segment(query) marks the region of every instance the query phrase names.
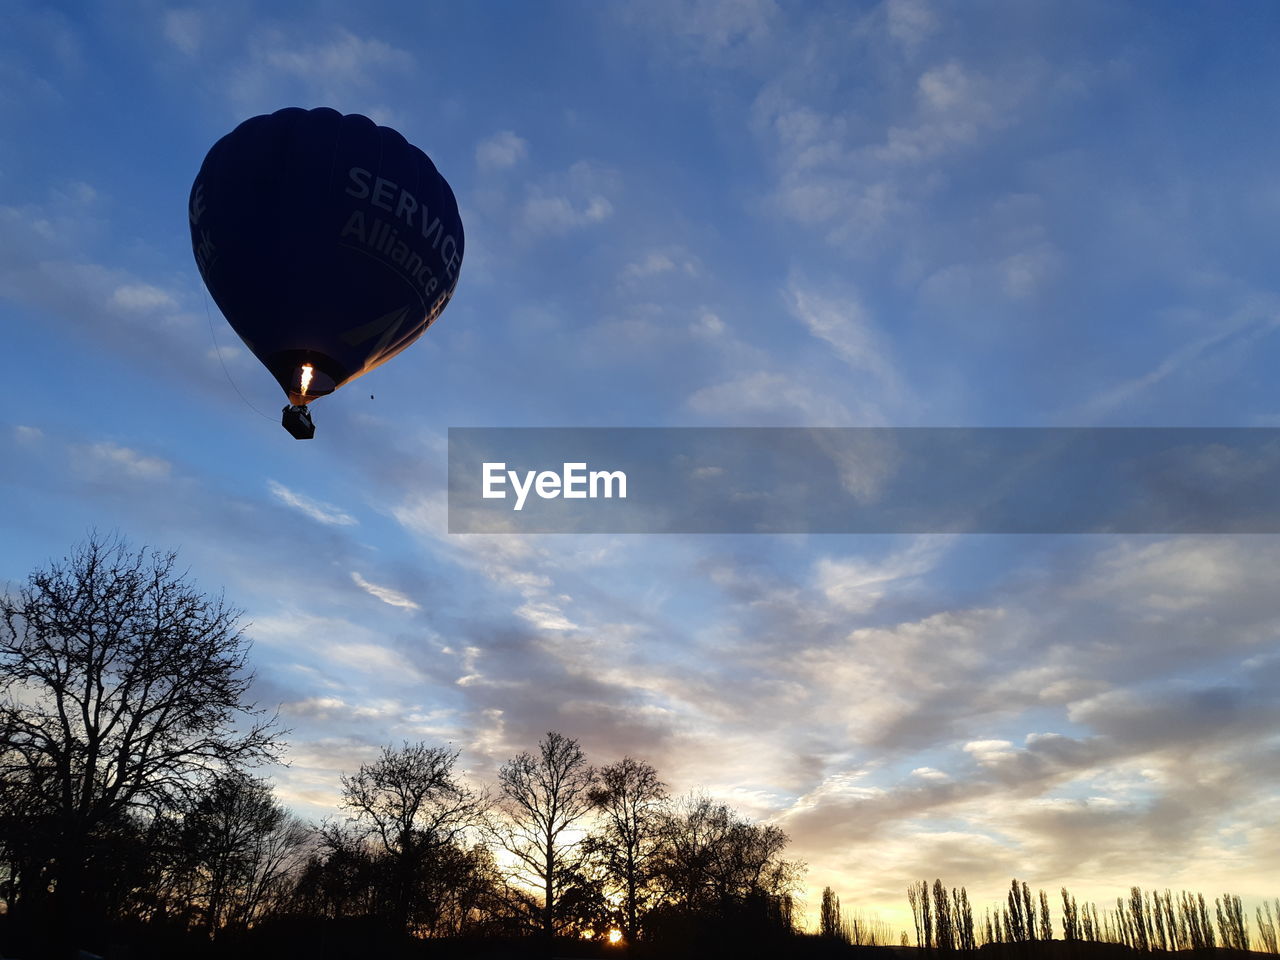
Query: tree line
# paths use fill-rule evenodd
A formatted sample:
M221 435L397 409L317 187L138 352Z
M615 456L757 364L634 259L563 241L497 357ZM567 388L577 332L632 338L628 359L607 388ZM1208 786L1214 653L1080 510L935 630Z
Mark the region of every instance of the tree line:
M216 944L274 924L345 925L411 938L478 937L576 938L629 943L680 939L715 931L759 938L793 931L793 896L804 867L786 856L787 836L774 825L755 823L704 795L671 796L654 766L631 756L595 767L576 740L555 730L499 767L496 783L477 786L460 773L458 751L444 744L393 744L340 779L342 815L311 825L290 814L254 769L280 759L286 730L249 699L252 678L239 611L201 592L177 567L175 554L132 549L122 539L93 537L0 600L0 955L19 948L48 956L111 940L170 936Z
M1034 896L1028 884L1014 878L1002 903L986 909L979 923L964 887L948 889L941 880L912 882L906 892L914 927L914 939L904 930L895 942L942 953L971 952L987 944L1033 945L1058 939L1073 944L1115 944L1141 952L1195 950L1216 948L1280 953L1276 927L1280 919L1280 899L1259 904L1252 915L1257 937L1252 936L1250 919L1239 894L1225 893L1210 900L1200 893L1143 890L1136 886L1101 912L1094 902L1079 903L1066 887L1059 889L1061 915L1055 928L1051 897L1041 888ZM891 945L895 940L887 923L843 911L839 897L829 885L823 890L818 933L825 939L856 946Z

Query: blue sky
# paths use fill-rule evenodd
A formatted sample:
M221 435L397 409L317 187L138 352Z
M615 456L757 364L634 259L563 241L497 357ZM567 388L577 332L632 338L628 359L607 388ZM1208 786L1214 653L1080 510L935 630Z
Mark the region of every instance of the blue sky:
M309 817L331 813L339 774L401 738L456 742L480 779L552 727L578 738L600 763L631 753L654 762L676 792L701 787L785 828L808 866L809 904L831 883L846 902L897 917L908 881L938 875L985 903L1012 877L1110 899L1133 883L1266 895L1280 861L1277 610L1272 579L1280 548L1274 537L449 537L444 528L445 431L451 426L1024 426L1277 426L1274 225L1280 215L1275 4L772 3L767 0L517 4L248 4L33 4L3 0L0 48L0 379L0 580L16 581L96 527L180 552L196 579L247 610L261 697L293 728L290 768L274 772L283 797ZM292 442L275 421L282 397L205 297L189 250L186 197L207 147L244 118L290 105L327 105L389 123L427 151L456 191L468 235L460 286L444 317L407 354L315 406L317 440Z

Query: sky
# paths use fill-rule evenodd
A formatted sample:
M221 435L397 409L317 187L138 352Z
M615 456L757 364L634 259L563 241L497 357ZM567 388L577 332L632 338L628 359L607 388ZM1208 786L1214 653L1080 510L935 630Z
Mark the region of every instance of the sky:
M1280 426L1274 226L1280 216L1278 5L881 1L662 0L628 3L299 3L175 6L144 0L79 5L0 0L0 464L0 584L15 584L97 528L178 553L198 585L242 607L257 674L253 694L290 728L288 766L269 771L285 803L313 820L334 813L340 775L404 739L454 744L478 781L553 728L578 739L597 764L631 755L654 763L674 794L699 789L784 829L808 870L802 897L811 913L828 884L851 906L904 925L906 884L938 876L984 907L1014 878L1107 903L1134 884L1273 897L1280 860L1280 610L1274 586L1280 543L1274 536L624 536L448 535L445 437L449 426ZM455 190L467 233L461 280L446 314L404 355L314 406L317 439L299 444L277 425L282 395L205 295L190 249L186 197L207 148L245 118L292 105L365 113L423 147Z

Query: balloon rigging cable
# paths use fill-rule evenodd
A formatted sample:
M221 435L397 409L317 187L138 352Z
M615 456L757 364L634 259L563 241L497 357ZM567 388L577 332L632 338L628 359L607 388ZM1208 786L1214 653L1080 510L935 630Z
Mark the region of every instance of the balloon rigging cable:
M217 341L209 305L209 296L207 290L202 290L205 309L215 353L219 360L220 364L228 382L233 388L242 401L252 410L265 419L274 422L275 418L264 413L245 397L230 375L225 363L220 347Z

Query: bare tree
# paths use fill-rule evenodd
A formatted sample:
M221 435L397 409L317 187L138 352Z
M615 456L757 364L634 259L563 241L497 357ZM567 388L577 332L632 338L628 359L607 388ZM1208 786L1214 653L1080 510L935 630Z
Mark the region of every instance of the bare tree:
M1271 903L1264 901L1262 906L1256 908L1256 918L1263 951L1273 953L1280 952L1280 941L1277 936L1277 920L1280 916L1280 898L1275 901L1276 912L1273 916Z
M1215 899L1216 914L1220 936L1220 942L1224 947L1248 952L1250 947L1247 916L1244 911L1242 899L1237 895L1227 893L1220 899Z
M939 951L953 952L956 948L956 939L955 920L947 890L942 883L940 878L936 878L933 887L935 939L936 946Z
M1063 923L1064 939L1068 941L1075 941L1083 939L1079 918L1078 903L1064 885L1061 889L1061 894L1063 906Z
M1151 941L1148 919L1148 913L1141 889L1134 885L1130 891L1130 899L1126 905L1128 909L1127 927L1131 932L1134 947L1144 952L1150 951Z
M1007 896L1008 911L1006 915L1009 931L1007 940L1020 943L1035 940L1037 935L1035 910L1028 885L1024 882L1020 885L1016 878L1011 883L1010 891Z
M934 926L930 900L930 888L927 880L910 883L907 891L908 899L911 908L915 926L917 947L930 951L934 945Z
M55 888L59 927L69 937L81 917L85 868L97 832L131 811L168 809L214 775L274 759L279 731L246 700L251 677L246 668L247 642L239 629L239 612L199 592L186 576L175 571L176 554L131 550L123 539L92 536L67 558L31 573L25 586L0 599L0 735L1 779L23 783L50 834L45 864Z
M362 765L355 775L342 777L343 803L374 844L377 852L388 860L393 888L393 920L400 930L409 925L411 903L432 865L440 865L465 831L478 825L488 799L462 784L452 772L460 753L443 747L405 743L401 748L384 747L377 761Z
M580 840L571 831L591 810L596 777L577 741L552 730L539 742L537 755L524 752L503 765L499 772L502 815L492 826L498 843L516 859L515 879L541 891L540 925L545 937L554 936L560 924L558 905L561 892L573 884L575 861Z
M971 952L977 948L975 928L971 905L967 893L967 889L963 886L958 889L953 888L951 892L952 902L952 913L954 920L956 932L956 949L967 952Z
M772 824L754 824L740 817L727 806L697 795L680 798L663 815L663 844L656 870L670 909L709 928L717 921L731 920L738 928L790 928L792 895L805 865L781 858L789 839L784 832Z
M621 891L622 898L622 933L629 943L640 935L641 918L652 873L653 862L661 838L661 813L667 794L655 768L649 764L626 757L620 761L600 769L597 788L591 792L591 801L601 816L600 830L591 838L592 845L601 856L608 880Z
M841 940L855 946L889 946L895 942L895 934L890 925L874 914L866 914L860 909L849 910L841 907ZM902 936L906 936L906 931L900 931ZM841 905L837 897L837 906Z
M267 904L281 893L281 884L298 861L311 832L277 803L267 782L235 774L219 778L195 803L183 820L182 845L192 877L188 896L204 907L204 922L211 934L225 928L244 929L260 916Z
M292 893L292 909L297 915L338 919L348 917L373 915L375 911L373 894L376 872L375 863L365 836L347 823L330 819L321 824L316 833L316 847L302 870Z

